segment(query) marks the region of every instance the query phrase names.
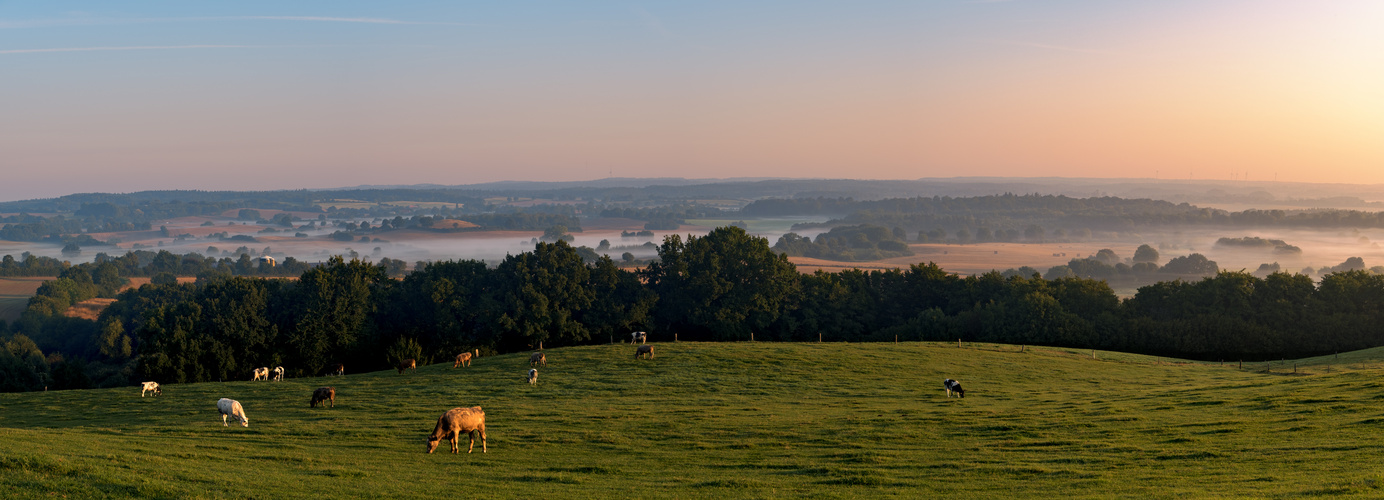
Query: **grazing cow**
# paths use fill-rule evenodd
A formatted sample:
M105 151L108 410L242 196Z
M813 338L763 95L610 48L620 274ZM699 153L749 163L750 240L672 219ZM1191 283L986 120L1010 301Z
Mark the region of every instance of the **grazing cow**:
M398 368L398 373L403 374L407 370L412 369L416 373L416 359L408 359L401 362Z
M485 414L480 406L466 408L455 408L448 411L439 417L435 429L427 439L426 451L430 454L434 452L441 439L450 439L452 453L459 453L459 436L463 433L469 434L470 442L468 453L473 452L475 434L479 432L483 445L483 453L488 452L485 431Z
M648 359L652 359L654 355L653 345L641 345L636 347L636 351L635 358L639 360L642 355L646 354L648 355Z
M546 367L546 357L544 353L540 352L536 352L531 354L530 359L531 366L536 366L540 365Z
M281 366L277 366L272 370L273 374L273 381L282 381L285 369Z
M344 364L338 364L335 369L333 373L334 375L339 376L344 375Z
M465 353L458 354L454 364L454 368L465 365L469 367L472 359L472 353L468 352L463 352Z
M633 332L631 342L632 344L637 343L642 344L646 342L647 338L646 332L639 331L641 332Z
M245 413L241 404L237 401L226 398L221 398L217 403L218 408L223 417L223 426L228 426L227 417L234 417L240 422L243 427L248 427L248 418Z
M536 369L531 368L528 373L527 381L532 385L536 385L538 377L538 373Z
M320 387L315 390L310 403L310 407L316 407L317 404L325 402L330 402L333 409L334 407L335 390L334 387Z
M948 378L944 380L943 384L949 399L954 391L960 398L964 398L964 390L957 381Z
M253 376L252 381L265 380L267 381L269 376L269 370L266 366L262 368L257 368L253 370Z
M143 382L142 385L141 397L144 397L146 392L152 391L156 397L157 396L161 395L161 390L159 384L156 382L148 381L150 382Z

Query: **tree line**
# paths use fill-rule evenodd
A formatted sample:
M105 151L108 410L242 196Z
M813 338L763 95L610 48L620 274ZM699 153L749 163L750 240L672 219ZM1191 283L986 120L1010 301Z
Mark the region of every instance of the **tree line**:
M248 378L251 367L283 365L296 375L317 375L339 362L359 371L387 368L401 356L439 362L464 351L500 352L610 342L642 329L655 341L802 341L968 341L1092 348L1200 359L1278 359L1384 345L1384 276L1360 270L1336 272L1323 277L1319 285L1304 275L1274 273L1263 279L1244 272L1224 272L1196 281L1174 280L1141 287L1134 297L1121 301L1104 281L1075 277L1048 278L994 272L973 276L951 275L932 263L888 270L801 273L766 241L735 227L721 227L704 236L668 236L658 248L659 258L640 270L622 269L607 257L590 262L565 241L537 243L533 251L510 256L493 266L477 261L430 262L395 280L382 265L336 257L289 280L217 274L202 276L194 283L162 282L120 292L95 321L77 319L9 325L0 372L30 374L4 390L125 384L138 379L175 383ZM109 270L99 276L74 267L62 278L105 294L111 283ZM58 303L39 311L37 298L25 315L57 317ZM51 287L70 295L74 284Z

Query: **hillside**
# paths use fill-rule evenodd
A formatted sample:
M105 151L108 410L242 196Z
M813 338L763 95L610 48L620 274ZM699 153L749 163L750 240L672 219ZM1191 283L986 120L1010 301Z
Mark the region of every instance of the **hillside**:
M635 361L631 345L551 349L536 388L523 382L527 353L478 358L471 368L452 369L450 362L421 367L415 375L379 372L268 383L241 381L167 386L162 397L138 397L138 388L0 394L0 489L8 497L70 496L229 497L441 497L461 494L494 497L1053 497L1379 495L1377 436L1384 424L1378 354L1343 354L1357 369L1329 368L1324 359L1291 377L1291 361L1263 374L1263 365L1237 367L1092 351L924 343L884 344L657 343L655 360ZM489 452L425 454L423 440L443 410L473 404L487 411ZM250 428L222 427L214 402L222 396L240 400L250 419ZM337 407L310 409L307 404L313 387L336 386ZM965 399L946 399L939 382L946 377L959 379L968 391Z

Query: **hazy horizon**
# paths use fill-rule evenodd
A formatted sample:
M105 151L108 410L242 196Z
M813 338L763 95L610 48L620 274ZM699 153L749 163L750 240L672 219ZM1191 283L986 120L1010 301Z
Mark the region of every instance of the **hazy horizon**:
M416 2L307 4L268 2L221 4L0 3L0 91L11 98L0 100L0 200L34 199L84 192L128 192L157 189L242 190L317 189L359 185L466 184L500 181L566 181L629 177L906 179L967 177L1169 179L1384 184L1384 93L1383 3L1362 0L1301 4L1233 0L1142 3L993 1L928 2L620 4L454 5Z

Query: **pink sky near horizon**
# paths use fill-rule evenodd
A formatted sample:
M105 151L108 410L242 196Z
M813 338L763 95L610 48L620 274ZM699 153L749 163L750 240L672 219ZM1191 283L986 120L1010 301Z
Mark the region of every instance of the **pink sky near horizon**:
M158 189L300 189L372 184L457 184L506 180L585 180L609 177L809 177L887 179L966 176L1042 176L1384 183L1384 2L1176 1L1122 5L1094 1L1016 2L872 2L843 6L793 3L609 6L548 5L546 9L440 7L407 3L391 12L369 4L340 3L324 13L278 12L278 3L247 3L202 13L171 3L165 11L71 14L30 6L0 5L0 182L0 201L80 192Z

